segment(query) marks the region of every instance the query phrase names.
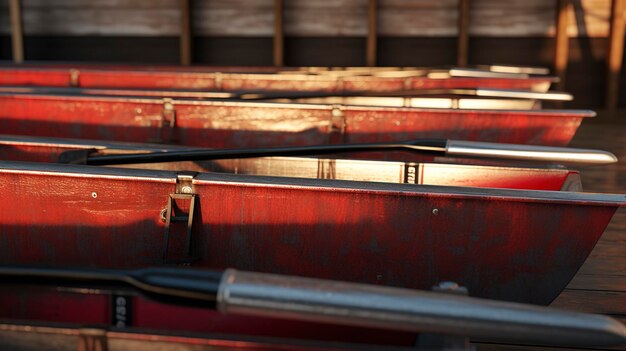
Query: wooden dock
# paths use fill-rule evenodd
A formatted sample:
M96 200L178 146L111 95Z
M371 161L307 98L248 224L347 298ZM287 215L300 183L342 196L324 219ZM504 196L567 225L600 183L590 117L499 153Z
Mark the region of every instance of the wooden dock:
M626 208L621 208L616 214L602 237L581 269L565 290L550 306L585 312L606 314L626 323ZM614 153L620 160L616 165L580 168L584 191L589 192L616 193L626 194L626 123L592 123L588 121L581 126L571 145L572 147L605 149ZM549 350L567 350L562 348L550 348L510 345L479 344L476 348L480 351L503 350L524 350L528 351ZM626 120L626 111L621 111L622 121ZM611 348L611 350L626 350L626 346L619 348Z

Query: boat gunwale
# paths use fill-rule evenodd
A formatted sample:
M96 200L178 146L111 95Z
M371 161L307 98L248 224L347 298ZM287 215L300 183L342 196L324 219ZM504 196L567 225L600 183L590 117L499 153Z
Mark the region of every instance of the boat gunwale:
M619 207L626 206L626 195L594 193L583 193L559 191L505 189L451 186L382 183L360 181L264 176L199 172L193 179L193 185L226 185L236 187L258 187L284 189L294 189L308 191L357 193L438 198L478 200L492 200L518 202ZM109 179L132 180L145 180L175 184L179 172L170 171L91 166L13 161L0 161L0 173L22 174L76 177L77 178L95 177Z
M198 79L213 79L217 77L229 79L261 79L278 81L283 80L287 77L291 80L311 80L324 82L353 81L361 81L365 80L374 81L380 80L386 82L395 81L459 79L499 80L545 82L555 83L559 81L558 76L548 75L533 75L514 73L498 76L482 77L455 75L455 71L468 70L464 68L434 68L416 69L414 75L398 76L378 76L371 74L331 75L305 71L288 70L283 73L271 72L235 72L226 70L222 71L184 71L176 70L166 67L144 70L131 67L121 69L102 67L88 67L77 65L70 65L66 67L39 66L25 66L23 67L6 65L0 67L0 71L38 72L42 71L55 74L71 74L74 70L84 74L114 74L137 75L176 75L182 78L192 78L196 75ZM433 74L447 73L450 77L442 78L429 77ZM473 71L493 73L494 72L476 69ZM399 72L411 72L408 70L399 70ZM325 73L334 71L321 71Z
M293 109L294 108L304 109L325 110L331 111L337 109L358 113L364 112L391 112L413 114L429 113L436 114L446 114L477 115L484 117L498 114L562 118L589 118L596 117L596 112L592 110L580 109L521 110L499 109L470 109L399 107L379 106L346 105L342 104L317 104L295 103L243 101L231 101L206 99L201 101L174 99L167 99L175 106L203 106L232 107ZM0 92L0 97L6 97L16 99L32 99L53 101L70 101L81 100L94 103L109 103L162 104L164 98L154 97L128 97L88 95L39 94L35 93L5 92Z

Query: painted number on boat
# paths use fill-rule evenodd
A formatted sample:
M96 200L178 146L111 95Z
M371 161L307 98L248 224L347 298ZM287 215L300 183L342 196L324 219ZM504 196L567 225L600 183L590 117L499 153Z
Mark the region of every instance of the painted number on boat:
M111 324L115 327L119 328L123 328L131 326L132 318L132 299L130 296L118 295L112 295L111 300Z

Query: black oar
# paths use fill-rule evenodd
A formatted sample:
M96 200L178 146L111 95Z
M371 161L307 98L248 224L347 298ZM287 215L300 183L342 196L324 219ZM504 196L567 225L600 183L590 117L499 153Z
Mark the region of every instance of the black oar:
M505 342L584 346L612 346L626 343L626 327L610 317L562 311L548 308L421 291L378 286L229 270L222 272L186 269L156 268L125 271L119 270L54 269L46 268L0 267L0 284L43 284L55 286L108 286L133 289L162 302L213 308L226 313L274 317L417 332L428 332Z
M280 156L304 156L362 152L376 152L403 151L434 156L447 156L451 157L534 161L560 163L606 164L617 162L617 158L610 152L597 150L525 145L492 143L435 139L421 139L406 142L388 143L346 144L307 146L265 147L242 149L190 149L171 151L129 154L99 155L93 155L72 151L62 154L58 161L62 163L78 163L92 165L112 165L146 163L212 160Z

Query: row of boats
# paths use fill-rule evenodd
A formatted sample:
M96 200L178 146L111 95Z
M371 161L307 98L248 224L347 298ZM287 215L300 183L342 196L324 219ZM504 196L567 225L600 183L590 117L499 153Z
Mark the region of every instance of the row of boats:
M618 161L609 151L566 148L582 121L595 115L592 111L541 108L573 99L568 93L548 91L554 80L542 69L505 66L486 66L469 69L374 68L162 67L27 64L0 66L0 190L0 324L0 341L20 348L57 338L61 349L97 349L118 341L126 347L152 347L159 342L184 349L193 347L314 350L390 348L467 349L469 340L580 346L620 345L626 343L625 327L612 319L520 304L547 305L559 295L584 262L626 195L583 193L578 165L604 165Z

